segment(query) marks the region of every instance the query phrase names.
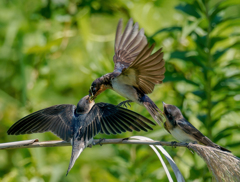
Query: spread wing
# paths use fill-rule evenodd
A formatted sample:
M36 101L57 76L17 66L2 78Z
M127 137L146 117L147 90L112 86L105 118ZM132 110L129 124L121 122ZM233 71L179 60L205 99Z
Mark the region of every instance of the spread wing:
M117 106L111 104L103 103L98 103L93 106L93 107L89 113L86 119L86 121L90 122L89 118L93 118L94 122L93 123L95 124L90 125L90 130L89 128L90 133L93 133L91 128L96 128L98 122L102 123L101 124L101 128L100 132L102 133L109 134L115 134L124 132L128 131L132 132L133 130L137 131L141 131L141 130L145 131L152 130L152 128L147 124L151 124L154 125L156 124L144 117L139 114L127 109ZM99 131L99 128L97 128L97 131Z
M161 48L158 51L151 55L154 45L149 48L146 37L143 29L138 30L138 22L133 27L133 21L131 18L128 23L122 35L122 19L120 19L117 29L116 33L115 44L115 54L113 59L115 64L114 72L120 72L122 73L118 76L122 83L134 86L146 94L152 93L155 85L162 83L163 78L164 80L165 66L164 68L165 63L163 59L163 53Z
M72 137L72 132L73 134L71 127L72 118L74 117L74 112L76 108L76 106L68 104L64 104L62 105L57 105L37 111L31 114L26 116L18 121L10 127L10 129L6 132L10 135L30 134L35 133L40 133L50 131L57 135L58 136L62 139L69 142Z
M145 46L146 46L147 42L146 36L144 34L144 29L139 30L139 28L138 23L135 23L133 27L133 20L131 19L129 20L125 29L123 33L122 32L122 27L123 27L122 23L122 19L120 19L117 29L116 33L115 42L115 54L113 58L115 65L114 71L115 70L121 71L123 68L127 68L130 64L130 63L136 59L138 55Z
M143 93L148 94L152 93L156 84L158 84L162 83L163 79L164 79L165 67L164 68L165 63L163 59L163 54L162 49L159 49L158 51L151 55L152 50L153 50L154 46L153 44L150 48L147 44L134 61L130 64L128 68L122 70L122 72L118 77L123 83L134 86L143 92Z

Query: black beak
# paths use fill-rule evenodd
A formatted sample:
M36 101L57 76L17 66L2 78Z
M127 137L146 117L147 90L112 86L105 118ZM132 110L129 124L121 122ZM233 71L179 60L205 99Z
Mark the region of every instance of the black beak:
M163 103L163 107L166 107L166 103L162 102Z
M93 96L92 87L92 85L89 90L89 94L90 100L89 98L90 101L94 100Z
M163 102L162 101L163 105L163 113L166 114L167 110L167 104Z

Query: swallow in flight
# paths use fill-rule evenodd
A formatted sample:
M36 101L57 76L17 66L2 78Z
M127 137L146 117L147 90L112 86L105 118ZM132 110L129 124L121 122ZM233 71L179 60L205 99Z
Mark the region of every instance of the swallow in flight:
M72 146L72 152L70 162L67 173L71 170L76 160L84 149L90 144L94 145L93 141L93 137L99 133L111 134L115 134L128 131L132 132L133 130L138 131L142 130L144 131L153 130L148 124L156 124L144 117L139 114L127 109L117 106L111 104L103 103L99 103L95 104L94 101L90 100L89 95L87 95L78 102L77 106L69 104L65 104L52 106L35 112L31 114L26 116L15 123L10 128L7 132L10 135L16 135L25 134L40 133L50 131L62 139L66 141L70 141Z
M156 84L162 83L164 76L165 71L162 48L160 49L153 54L150 53L154 50L154 45L149 47L143 28L139 30L138 23L133 24L133 20L131 19L129 20L125 29L122 34L122 19L120 19L117 29L116 33L115 42L115 54L113 58L114 64L115 64L114 71L96 79L92 84L88 94L94 99L102 92L107 89L112 89L129 100L122 102L122 104L133 102L145 106L145 107L157 123L160 125L160 122L164 122L165 118L163 114L153 101L146 95L152 93Z
M186 143L190 142L195 143L200 143L205 145L208 146L219 149L223 151L231 152L231 151L214 143L208 138L205 136L189 122L184 118L181 112L176 106L167 104L166 105L163 101L164 111L164 115L165 115L167 119L165 123L164 124L164 128L176 139L181 142L186 142Z

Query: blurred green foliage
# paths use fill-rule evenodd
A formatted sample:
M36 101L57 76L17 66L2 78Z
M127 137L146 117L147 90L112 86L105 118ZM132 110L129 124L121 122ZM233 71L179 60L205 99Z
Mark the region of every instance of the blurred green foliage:
M126 23L130 16L143 27L150 42L156 42L157 48L163 47L165 53L166 67L166 77L163 84L157 86L150 96L161 109L161 102L177 105L182 111L186 118L216 143L229 148L236 156L240 156L240 135L239 131L240 105L240 2L236 0L228 0L224 1L216 0L158 0L154 1L140 0L131 1L89 0L1 0L0 5L0 119L0 143L37 138L41 141L59 139L54 135L50 133L16 136L7 136L6 132L11 125L19 119L30 113L52 105L65 103L76 104L83 96L87 95L90 84L96 78L113 70L114 38L117 22L122 17ZM106 145L86 149L81 155L67 178L65 176L71 153L71 147L23 149L0 151L0 180L8 182L15 181L48 181L52 182L63 181L150 181L167 181L165 173L153 151L148 146L124 145ZM187 181L211 181L211 175L202 159L196 155L183 148L173 149L167 146L166 149L176 162ZM107 138L126 137L134 135L142 135L158 140L172 141L173 139L162 127L156 126L152 132L130 133L113 136L99 135L95 138L103 137ZM117 104L125 99L109 89L97 98L95 102L105 102ZM136 111L151 119L148 112L142 107L132 103L132 110Z

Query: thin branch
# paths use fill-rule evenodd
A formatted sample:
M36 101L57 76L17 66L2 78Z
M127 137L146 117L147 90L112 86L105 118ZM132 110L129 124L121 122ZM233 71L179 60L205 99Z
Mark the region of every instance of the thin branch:
M27 148L46 147L56 147L71 146L71 143L69 142L57 140L55 141L49 141L39 142L38 139L34 139L32 140L27 140L14 142L4 143L0 144L0 150L14 149L21 148ZM180 147L188 147L188 143L176 143L159 141L151 141L145 140L147 141L141 140L130 140L127 138L123 138L125 139L103 139L105 140L101 141L101 145L104 144L132 144L151 145L156 145ZM99 145L100 140L98 139L97 139L93 141L98 145Z
M93 140L97 145L101 140L101 144L131 144L152 145L156 145L180 147L186 147L194 151L201 157L202 157L207 164L209 169L213 174L217 182L218 181L223 181L220 179L226 179L226 181L240 181L240 159L231 153L219 150L212 147L197 144L189 143L176 143L159 141L141 140L134 140L127 138L120 139L106 139L102 141L101 139ZM5 143L0 144L0 150L14 149L23 148L50 147L54 147L71 146L71 142L61 141L51 141L39 142L38 139L34 139L28 140L13 142Z
M208 150L221 152L222 153L229 154L233 155L231 153L219 150L212 147L196 144L192 143L174 142L155 141L147 140L135 140L128 138L122 138L118 139L95 139L94 141L95 145L115 144L132 144L151 145L156 145L176 147L186 147L189 149L196 151L196 148L204 150L208 149ZM71 144L72 143L61 140L47 141L41 142L40 143L38 139L34 139L30 140L26 140L13 142L3 143L0 144L0 150L16 149L21 148L28 148L47 147L58 147L71 146Z

